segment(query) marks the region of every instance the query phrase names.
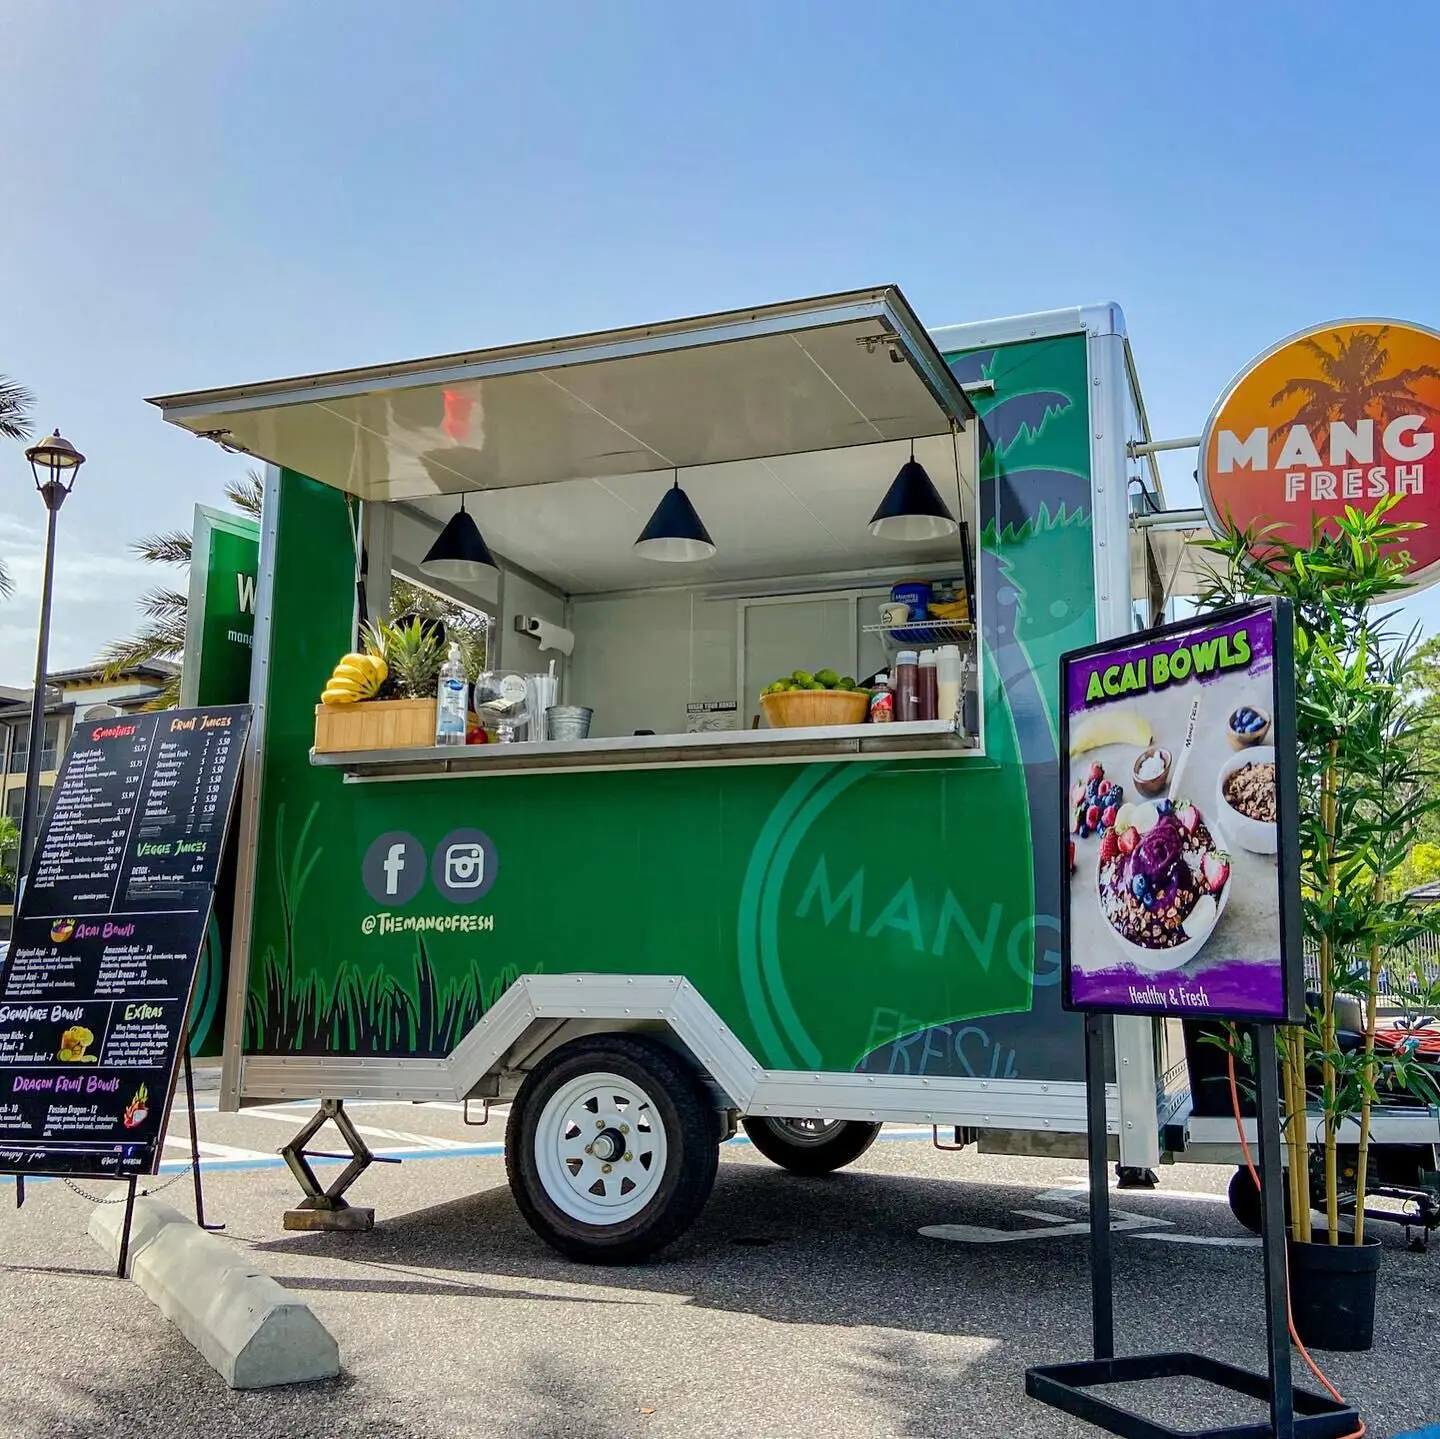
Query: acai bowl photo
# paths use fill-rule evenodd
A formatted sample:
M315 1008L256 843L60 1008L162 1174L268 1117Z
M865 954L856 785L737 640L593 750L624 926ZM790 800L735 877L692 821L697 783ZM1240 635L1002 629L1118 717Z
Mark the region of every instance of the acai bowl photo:
M1118 813L1114 837L1100 845L1097 856L1096 893L1101 914L1128 959L1140 969L1157 973L1181 967L1197 955L1218 925L1230 896L1230 857L1218 832L1193 803L1183 797L1178 804L1166 799L1126 806Z

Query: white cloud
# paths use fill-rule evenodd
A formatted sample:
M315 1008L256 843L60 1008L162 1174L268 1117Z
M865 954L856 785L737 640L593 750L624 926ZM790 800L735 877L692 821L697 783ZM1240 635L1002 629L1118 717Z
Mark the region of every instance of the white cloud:
M56 551L49 658L50 669L74 668L91 662L108 641L132 632L140 619L134 603L143 591L161 582L184 585L183 571L148 565L128 551L128 535L104 547L74 526L67 530L62 510ZM25 688L33 679L44 557L45 532L43 507L37 517L0 511L0 555L15 585L12 595L0 603L0 683Z

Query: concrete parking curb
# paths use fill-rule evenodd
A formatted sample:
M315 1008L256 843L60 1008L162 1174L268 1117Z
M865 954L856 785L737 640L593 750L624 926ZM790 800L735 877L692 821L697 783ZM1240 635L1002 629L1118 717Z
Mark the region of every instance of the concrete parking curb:
M258 1272L246 1257L157 1200L141 1198L135 1202L129 1262L130 1277L234 1389L249 1389L310 1382L336 1377L340 1368L338 1344L305 1303L297 1301L271 1277ZM96 1208L87 1231L114 1262L118 1262L124 1206L109 1205Z

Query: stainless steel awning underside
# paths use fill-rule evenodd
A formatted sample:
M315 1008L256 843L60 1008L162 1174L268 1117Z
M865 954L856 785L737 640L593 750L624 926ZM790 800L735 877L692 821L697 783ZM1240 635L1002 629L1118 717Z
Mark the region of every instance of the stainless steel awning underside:
M710 466L936 436L967 425L975 413L899 289L886 287L642 327L155 399L167 421L366 499L401 500Z

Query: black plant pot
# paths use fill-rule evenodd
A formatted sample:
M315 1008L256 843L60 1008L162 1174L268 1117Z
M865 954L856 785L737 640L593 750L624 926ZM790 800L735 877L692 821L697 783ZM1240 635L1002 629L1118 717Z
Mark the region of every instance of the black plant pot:
M1345 1235L1338 1246L1328 1244L1323 1230L1315 1230L1314 1243L1287 1242L1291 1305L1296 1330L1305 1347L1336 1351L1368 1351L1373 1345L1375 1307L1382 1250L1379 1239L1368 1238L1358 1247Z

